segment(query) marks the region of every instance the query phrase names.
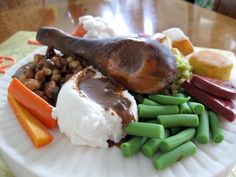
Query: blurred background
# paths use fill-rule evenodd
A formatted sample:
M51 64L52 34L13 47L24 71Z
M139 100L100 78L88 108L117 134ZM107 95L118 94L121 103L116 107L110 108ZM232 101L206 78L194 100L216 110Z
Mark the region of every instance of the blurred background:
M226 15L231 17L236 18L236 1L234 0L186 0L186 1L197 4L198 5L204 8L210 9Z
M161 31L172 26L178 26L188 35L192 36L193 43L206 46L217 47L210 41L204 40L205 36L202 34L202 30L214 40L219 33L216 29L217 34L213 33L211 28L219 28L224 25L224 24L216 19L215 15L201 10L204 8L210 11L216 11L232 18L236 18L236 0L185 0L190 3L183 3L184 0L0 0L0 43L4 41L18 31L37 31L39 27L48 25L57 27L67 32L71 33L78 24L78 19L80 16L87 15L100 16L110 23L112 23L120 33L136 33L143 32L148 34L152 34L156 32ZM224 29L225 34L221 38L227 49L235 48L235 44L231 42L235 40L227 40L235 38L232 27L228 29ZM174 8L181 7L181 12ZM194 4L198 6L197 8L189 4ZM164 11L160 9L166 9Z

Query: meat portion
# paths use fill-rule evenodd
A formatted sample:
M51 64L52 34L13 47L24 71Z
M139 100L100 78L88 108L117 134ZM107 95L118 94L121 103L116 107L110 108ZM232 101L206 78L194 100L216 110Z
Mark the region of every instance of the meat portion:
M147 94L156 93L162 90L171 84L175 80L176 72L176 62L171 50L157 42L152 40L138 37L124 38L126 37L99 39L92 39L76 38L57 29L48 27L44 27L39 30L36 37L39 42L45 45L54 47L63 53L77 58L82 58L90 65L92 65L102 72L103 74L126 87L128 89L138 93L143 93Z

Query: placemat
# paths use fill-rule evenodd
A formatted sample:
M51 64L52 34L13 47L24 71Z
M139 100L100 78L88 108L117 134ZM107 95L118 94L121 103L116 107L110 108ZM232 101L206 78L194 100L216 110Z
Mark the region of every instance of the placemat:
M33 51L41 47L39 46L30 45L26 42L30 39L32 40L36 40L35 39L36 32L21 31L16 33L0 45L0 55L2 55L14 58L17 61L23 58L29 54ZM13 177L13 176L0 156L0 177ZM236 177L236 167L235 167L228 176L229 177ZM2 76L0 73L0 77Z

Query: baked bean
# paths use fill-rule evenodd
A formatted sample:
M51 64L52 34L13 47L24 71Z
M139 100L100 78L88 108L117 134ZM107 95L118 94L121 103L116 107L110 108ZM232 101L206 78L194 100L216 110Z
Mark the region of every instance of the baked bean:
M44 79L46 75L45 72L45 70L43 69L38 71L37 71L35 75L35 79L39 80L40 81Z
M55 106L58 94L60 89L66 81L70 79L73 75L83 69L83 60L80 61L72 57L61 56L55 53L53 48L49 47L46 52L46 55L36 54L33 59L32 66L28 65L25 67L20 69L24 71L18 75L18 79L31 90L35 92L38 95L49 103Z
M69 67L73 69L77 68L80 64L81 63L77 60L74 60L69 63Z
M23 73L27 78L34 78L34 72L31 68L27 68Z
M54 82L59 82L61 79L61 74L54 74L51 76L51 80L56 81Z
M27 79L24 83L24 85L28 88L33 91L38 90L40 87L40 82L38 80L34 79Z
M27 77L23 74L21 74L18 78L23 84L27 79Z
M34 93L36 93L38 96L43 97L44 96L44 92L39 90L35 90Z
M42 59L44 56L40 54L35 54L34 57L33 62L34 60L34 64L38 64Z
M54 70L53 68L52 75L55 74L60 74L60 70L59 70L55 68Z
M62 66L61 60L59 56L53 56L51 60L53 60L51 61L55 63L53 64L55 64L57 68L61 68Z
M56 88L56 82L55 81L51 81L47 83L45 88L44 91L44 92L46 95L47 96L50 98L53 98L52 93L55 86Z
M43 69L45 73L46 76L48 76L52 74L52 70L50 68L44 67Z
M72 57L68 57L65 59L69 62L73 61L74 59Z
M44 64L42 63L38 63L36 66L36 71L42 70L44 66Z
M48 68L53 69L55 66L55 64L52 60L48 59L45 61L45 66Z

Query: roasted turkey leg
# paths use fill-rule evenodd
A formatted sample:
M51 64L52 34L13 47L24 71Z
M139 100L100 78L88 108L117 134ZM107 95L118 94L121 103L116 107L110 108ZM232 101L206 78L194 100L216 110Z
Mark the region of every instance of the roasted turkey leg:
M91 64L105 75L124 86L128 89L137 93L151 94L160 92L162 90L172 83L175 79L176 73L176 61L170 49L169 49L157 42L152 40L138 37L126 37L99 39L77 38L65 33L62 31L55 28L48 27L44 27L38 30L37 37L36 37L39 42L44 45L51 46L65 54L72 56L76 58L81 58L89 64Z

